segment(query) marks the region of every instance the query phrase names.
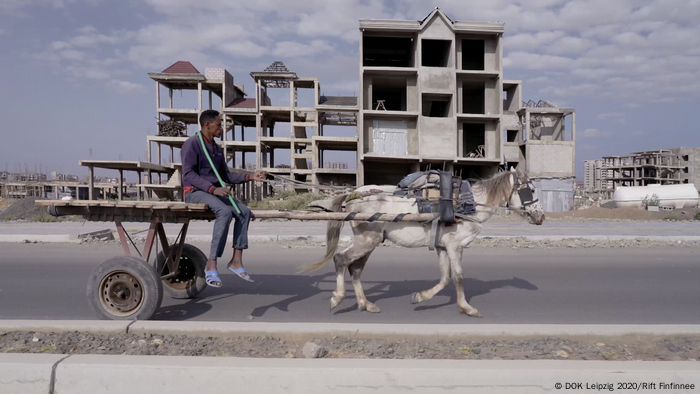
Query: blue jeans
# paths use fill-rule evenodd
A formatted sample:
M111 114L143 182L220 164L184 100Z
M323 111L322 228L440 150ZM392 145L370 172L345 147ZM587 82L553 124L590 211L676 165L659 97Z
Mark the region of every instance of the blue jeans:
M248 229L251 216L251 212L249 208L237 200L235 201L241 213L237 214L230 202L228 198L221 197L210 194L200 190L192 190L186 194L185 199L186 203L202 203L207 205L212 210L216 217L215 223L213 229L212 240L209 258L214 259L222 257L225 246L231 221L235 216L233 249L248 249Z

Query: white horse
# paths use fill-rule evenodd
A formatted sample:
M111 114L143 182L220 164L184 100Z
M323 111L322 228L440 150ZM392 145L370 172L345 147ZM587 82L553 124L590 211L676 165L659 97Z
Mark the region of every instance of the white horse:
M456 288L458 309L462 313L475 317L483 317L478 310L467 303L464 292L461 262L463 248L467 247L482 230L482 224L492 216L497 208L506 204L508 208L529 219L532 224L541 225L545 218L541 204L534 198L534 187L522 170L512 169L498 173L490 178L475 182L472 188L477 211L472 220L460 220L450 226L444 226L437 236L435 247L438 253L441 276L439 283L431 289L413 293L412 303L419 303L430 299L447 285L451 276ZM333 257L337 275L337 286L330 301L331 310L337 307L346 296L345 283L346 268L350 272L359 310L377 313L381 310L366 299L360 279L362 271L372 251L384 240L388 240L400 246L412 248L429 246L431 226L416 222L351 222L354 237L351 246L336 254L343 221L329 221L327 233L327 253L322 261L301 267L304 272L311 272L320 269ZM345 211L364 213L419 213L415 199L384 194L376 194L347 202ZM331 211L340 211L348 193L332 199ZM390 191L393 186L364 186L354 192L360 192L375 189Z

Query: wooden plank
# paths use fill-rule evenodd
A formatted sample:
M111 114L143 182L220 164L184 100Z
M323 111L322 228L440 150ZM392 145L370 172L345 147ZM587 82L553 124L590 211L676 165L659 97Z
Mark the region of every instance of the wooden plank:
M343 220L347 217L349 213L343 212L322 212L300 211L287 211L265 210L252 210L253 217L258 218L279 218L297 220ZM407 214L400 220L404 222L426 222L434 219L437 215L430 213L424 214ZM352 221L364 221L368 220L376 214L374 213L357 213ZM377 221L393 221L400 214L396 213L383 214L375 219Z

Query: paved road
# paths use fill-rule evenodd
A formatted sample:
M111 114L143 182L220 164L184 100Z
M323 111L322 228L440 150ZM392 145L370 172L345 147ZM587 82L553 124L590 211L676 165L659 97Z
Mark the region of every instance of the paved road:
M365 272L365 289L368 299L383 309L379 315L357 312L351 285L348 299L334 312L328 310L328 299L336 283L330 264L314 275L296 274L296 268L322 255L323 249L318 247L288 248L258 245L251 248L245 256L250 273L258 282L250 284L230 274L222 274L224 285L221 289L207 289L198 299L182 301L165 298L157 319L185 320L234 321L294 322L431 323L537 323L700 324L700 250L689 248L654 249L473 249L464 257L465 287L469 302L485 315L484 319L468 318L457 313L452 285L425 304L416 306L409 303L411 293L434 286L438 277L436 257L426 249L413 250L382 247L374 253ZM0 247L0 319L94 319L85 300L86 281L91 270L101 262L121 252L119 245L5 244Z
M577 223L555 222L546 222L541 226L536 226L523 222L500 223L496 222L487 222L480 236L546 236L550 235L607 236L700 236L700 222L637 222L627 221L625 222L585 222ZM65 234L75 235L92 231L107 229L114 229L114 223L90 222L69 222L65 223L0 223L0 235ZM326 227L325 222L302 222L298 221L280 222L264 222L256 221L251 224L250 235L325 235ZM205 222L194 222L189 226L188 235L211 235L213 223ZM124 223L130 233L148 229L148 224L140 223ZM180 226L165 224L166 232L173 237L177 236ZM343 228L343 235L352 235L348 225ZM145 236L145 232L139 235Z

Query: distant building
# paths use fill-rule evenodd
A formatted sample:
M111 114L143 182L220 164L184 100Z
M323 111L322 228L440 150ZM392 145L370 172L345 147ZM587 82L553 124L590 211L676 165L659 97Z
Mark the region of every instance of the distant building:
M590 160L584 161L584 189L589 193L595 193L604 198L611 198L617 186L645 186L651 184L693 184L700 192L700 148L681 148L662 149L632 153L626 156L608 156L598 160Z

